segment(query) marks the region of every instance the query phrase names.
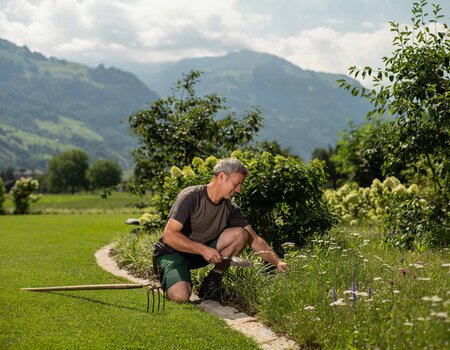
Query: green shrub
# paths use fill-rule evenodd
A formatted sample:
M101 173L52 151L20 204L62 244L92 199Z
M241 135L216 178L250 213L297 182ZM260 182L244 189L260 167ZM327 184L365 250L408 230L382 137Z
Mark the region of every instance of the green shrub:
M30 201L36 201L41 197L38 195L33 195L33 192L37 190L39 186L38 181L34 179L21 177L20 179L16 181L16 182L11 190L11 194L13 198L14 210L14 214L24 214L29 212Z
M0 177L0 214L4 214L3 205L6 199L6 190L3 183L3 181Z
M305 238L317 233L323 233L330 229L335 222L335 218L331 213L328 206L323 200L323 187L326 181L322 162L315 160L305 164L302 160L292 157L274 156L267 152L259 153L235 151L231 156L240 160L248 169L250 174L241 191L234 199L246 216L255 231L274 247L277 252L281 252L281 243L288 241L299 244L303 243ZM162 193L154 199L154 204L164 221L167 217L170 207L177 195L182 189L188 186L209 183L212 177L214 165L218 162L217 158L211 156L206 159L194 158L190 167L186 166L182 170L176 167L171 167L170 176L165 177Z

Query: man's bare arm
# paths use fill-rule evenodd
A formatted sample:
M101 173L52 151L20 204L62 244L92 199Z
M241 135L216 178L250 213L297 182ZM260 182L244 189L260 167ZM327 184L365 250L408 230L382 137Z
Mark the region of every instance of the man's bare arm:
M192 241L181 232L183 225L178 221L173 219L169 219L165 227L163 234L163 242L167 244L174 249L181 252L197 254L201 255L210 263L216 264L221 262L222 258L219 252L215 249L198 242Z
M277 267L278 271L285 271L287 267L287 264L281 260L272 248L268 244L264 239L257 235L250 225L249 225L244 228L249 232L249 244L251 248L263 258L263 259Z

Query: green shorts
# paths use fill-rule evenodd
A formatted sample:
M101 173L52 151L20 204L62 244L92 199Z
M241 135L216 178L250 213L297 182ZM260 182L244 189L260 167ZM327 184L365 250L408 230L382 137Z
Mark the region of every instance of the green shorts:
M195 269L203 267L209 264L201 255L185 253L170 253L162 255L156 257L156 261L159 268L162 288L166 291L174 284L181 281L185 281L192 284L190 272L191 269ZM213 248L217 247L218 238L206 245Z

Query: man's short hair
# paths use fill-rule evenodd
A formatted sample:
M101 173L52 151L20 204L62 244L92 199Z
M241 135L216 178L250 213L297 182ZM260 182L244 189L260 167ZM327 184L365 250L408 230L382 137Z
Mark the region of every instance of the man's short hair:
M248 170L238 159L234 158L224 158L217 163L214 168L214 176L216 176L220 173L222 172L226 174L228 176L235 173L239 173L245 176L248 176L249 172Z

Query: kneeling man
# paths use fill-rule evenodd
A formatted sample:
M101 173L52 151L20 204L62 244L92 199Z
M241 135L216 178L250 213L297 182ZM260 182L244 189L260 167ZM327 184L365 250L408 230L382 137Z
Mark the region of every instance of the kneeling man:
M170 210L168 221L163 232L163 236L155 246L154 256L159 269L162 286L166 292L169 299L176 302L188 302L192 291L190 270L198 268L211 264L215 264L214 268L204 280L199 291L199 297L206 299L218 299L220 295L221 283L224 272L228 269L231 257L238 256L247 244L267 261L277 267L278 271L284 271L287 265L277 255L264 239L257 235L249 224L241 211L231 200L235 193L239 193L242 185L248 173L247 168L238 160L234 158L225 158L218 162L214 168L214 177L209 184L188 187L180 192Z

